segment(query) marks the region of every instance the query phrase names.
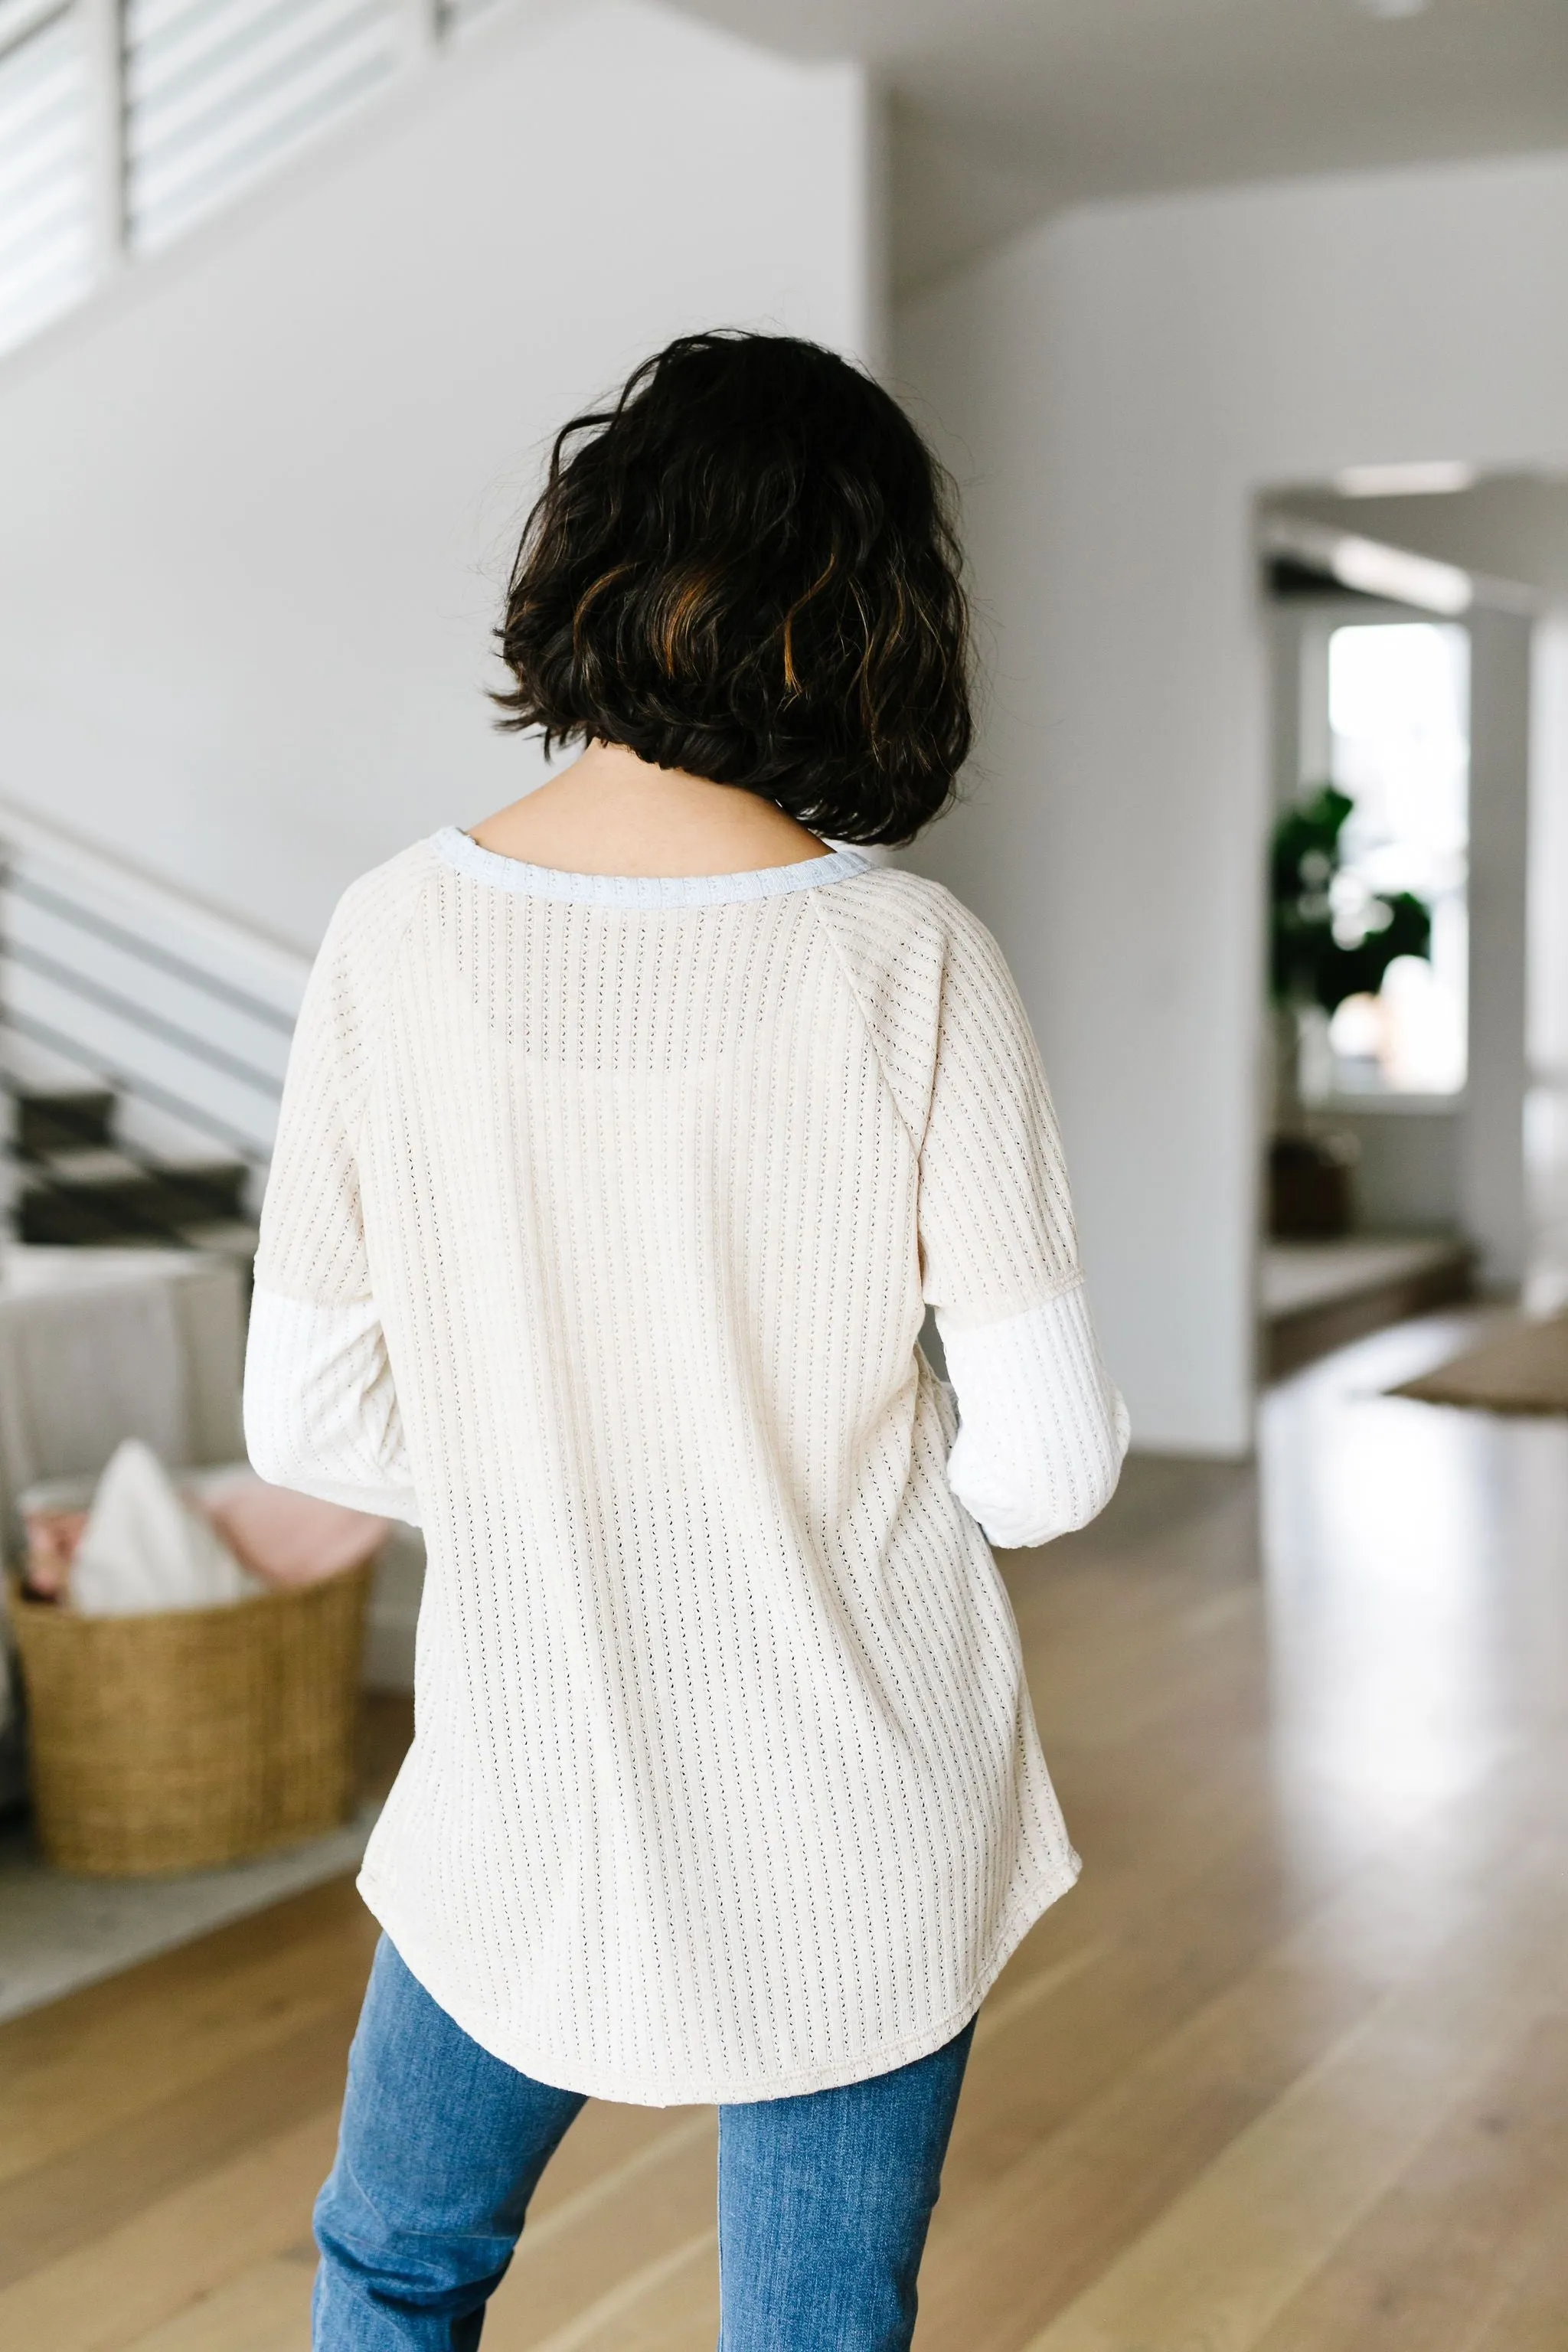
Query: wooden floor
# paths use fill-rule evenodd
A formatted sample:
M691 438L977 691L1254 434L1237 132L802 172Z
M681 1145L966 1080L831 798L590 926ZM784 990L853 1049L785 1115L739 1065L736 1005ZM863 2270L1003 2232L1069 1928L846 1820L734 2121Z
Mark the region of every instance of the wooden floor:
M1267 1411L1262 1473L1137 1463L1110 1514L1080 1539L1007 1561L1045 1738L1087 1872L1028 1940L985 2007L923 2279L921 2352L1562 2352L1568 2347L1568 1888L1563 1802L1568 1649L1568 1422L1504 1422L1380 1396L1465 1335L1464 1316L1366 1340L1276 1391ZM0 2031L0 2345L36 2352L304 2352L310 2267L309 2202L329 2160L343 2056L374 1939L349 1886L329 1885ZM590 2106L552 2168L486 2334L487 2352L710 2352L716 2331L710 2116Z

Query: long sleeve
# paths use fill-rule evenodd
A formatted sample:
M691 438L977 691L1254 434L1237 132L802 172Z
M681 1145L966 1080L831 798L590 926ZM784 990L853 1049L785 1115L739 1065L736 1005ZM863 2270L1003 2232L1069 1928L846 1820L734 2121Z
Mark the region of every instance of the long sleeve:
M245 1373L244 1418L248 1457L261 1477L338 1503L418 1523L417 1505L386 1341L374 1296L362 1214L354 1133L371 1076L390 959L397 940L379 906L368 917L352 891L336 912L309 982L291 1048L274 1160L263 1206Z
M932 1087L921 1154L921 1289L934 1311L961 1418L947 1465L950 1486L995 1544L1035 1546L1088 1523L1113 1493L1130 1439L1127 1412L1100 1360L1085 1294L1058 1124L1035 1040L1016 984L995 941L977 919L954 902L943 957Z
M420 1523L384 1337L372 1300L322 1306L285 1297L258 1286L254 1295L245 1370L244 1422L248 1457L258 1475L274 1484L365 1511Z

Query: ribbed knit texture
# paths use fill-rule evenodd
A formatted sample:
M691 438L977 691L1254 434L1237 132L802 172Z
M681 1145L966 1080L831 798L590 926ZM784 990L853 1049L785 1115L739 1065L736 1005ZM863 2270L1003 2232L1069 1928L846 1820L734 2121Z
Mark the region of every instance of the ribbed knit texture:
M997 1323L957 1327L939 1309L936 1318L951 1381L962 1405L962 1423L947 1464L948 1483L993 1541L1005 1547L1036 1546L1083 1525L1099 1512L1116 1480L1130 1436L1126 1408L1103 1372L1080 1276L1041 1305Z
M1026 1928L1077 1874L1030 1715L1014 1619L982 1528L948 1480L950 1450L1001 1540L1036 1540L1093 1515L1113 1486L1126 1430L1087 1322L1056 1123L1019 996L990 933L941 886L848 855L686 896L679 883L610 894L514 867L450 834L416 846L353 887L334 917L300 1015L263 1222L246 1408L253 1459L265 1476L417 1516L430 1555L417 1642L416 1740L369 1848L360 1885L415 1975L484 2048L545 2082L644 2104L773 2097L864 2078L928 2053L964 2024ZM917 1348L926 1303L937 1306L959 1403Z

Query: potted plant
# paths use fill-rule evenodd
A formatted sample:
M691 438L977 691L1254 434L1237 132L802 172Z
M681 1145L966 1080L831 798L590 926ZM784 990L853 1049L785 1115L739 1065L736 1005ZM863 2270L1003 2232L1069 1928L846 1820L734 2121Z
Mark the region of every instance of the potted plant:
M1333 784L1322 784L1284 812L1274 828L1269 860L1269 990L1273 1013L1274 1094L1269 1163L1269 1232L1279 1237L1322 1236L1343 1233L1351 1223L1351 1172L1356 1154L1353 1138L1315 1130L1301 1095L1300 1070L1304 1034L1312 1019L1326 1021L1349 996L1379 994L1389 967L1399 956L1430 957L1431 913L1425 902L1409 891L1349 893L1334 887L1343 869L1341 838L1353 799Z

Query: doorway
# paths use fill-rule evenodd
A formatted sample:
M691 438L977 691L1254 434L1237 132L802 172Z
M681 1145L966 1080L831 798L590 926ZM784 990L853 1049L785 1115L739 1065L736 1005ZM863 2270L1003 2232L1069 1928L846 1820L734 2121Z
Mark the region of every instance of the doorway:
M1349 1338L1479 1287L1501 1297L1541 1286L1552 1241L1558 1137L1568 1142L1568 1055L1545 1049L1555 1019L1548 936L1568 901L1568 864L1552 837L1552 815L1568 793L1568 725L1542 723L1568 697L1554 687L1554 646L1568 631L1568 486L1524 476L1477 482L1448 467L1443 489L1290 486L1260 500L1259 530L1271 659L1274 824L1269 891L1271 1076L1260 1291L1261 1363L1277 1374Z

